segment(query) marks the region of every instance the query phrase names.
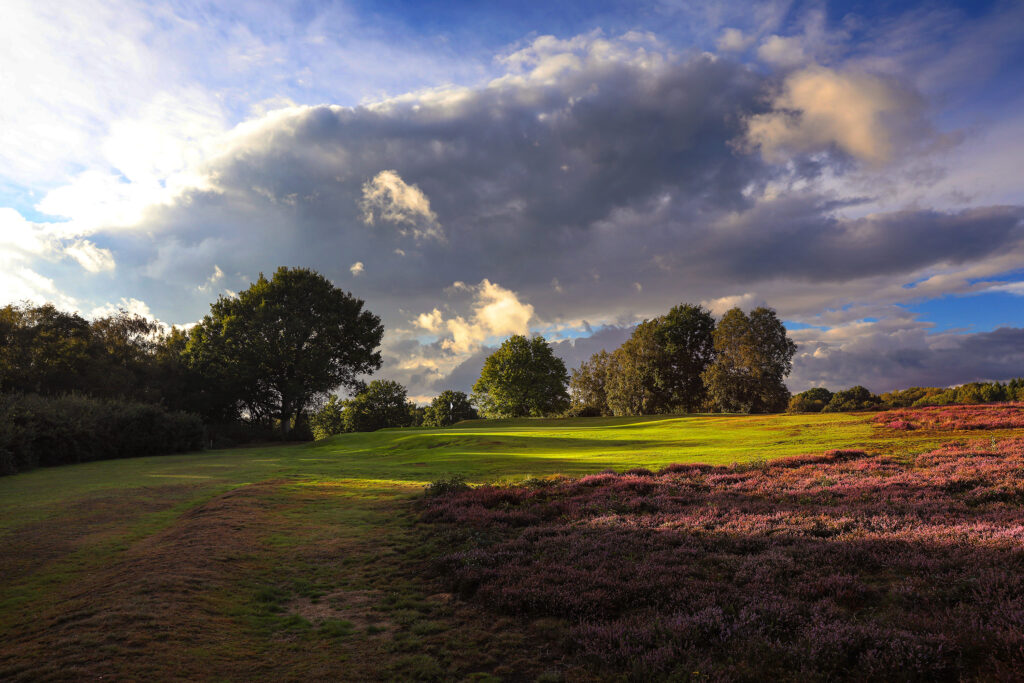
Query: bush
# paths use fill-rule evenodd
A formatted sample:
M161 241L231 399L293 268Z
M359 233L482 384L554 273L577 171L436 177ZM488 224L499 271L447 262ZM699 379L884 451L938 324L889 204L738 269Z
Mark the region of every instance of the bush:
M29 394L1 394L0 399L0 474L11 474L41 466L50 466L119 458L165 454L202 449L204 438L203 425L197 416L181 412L170 412L158 405L98 399L77 395L46 397Z
M426 488L425 493L427 497L437 497L469 490L470 488L466 481L465 475L453 474L447 477L436 480L430 483Z
M310 423L313 439L319 440L345 431L344 413L345 401L340 399L335 395L331 395L325 405L310 417Z

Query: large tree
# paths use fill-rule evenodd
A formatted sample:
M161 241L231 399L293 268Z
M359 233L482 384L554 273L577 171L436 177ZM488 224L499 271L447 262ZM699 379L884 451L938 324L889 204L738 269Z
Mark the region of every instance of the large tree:
M658 370L658 384L668 395L668 402L674 410L693 412L699 410L705 403L706 391L702 375L714 358L713 334L715 327L714 318L709 311L700 305L681 304L672 308L666 315L661 317L656 332L656 339L663 352L661 356L663 363Z
M669 391L661 384L662 370L669 364L658 336L660 319L642 321L635 329L633 333L614 353L607 377L606 389L608 406L614 415L643 415L669 412L671 397Z
M378 348L384 328L377 316L363 309L364 302L334 286L327 278L310 269L280 267L269 280L263 276L235 297L221 296L211 307L211 311L190 333L185 352L187 363L217 388L218 399L226 400L255 420L279 419L282 432L287 435L293 420L301 418L317 396L341 387L353 389L361 386L357 376L373 372L382 365Z
M783 381L791 370L796 345L787 337L785 328L772 309L759 307L748 316L738 307L726 312L714 331L715 360L703 374L709 396L719 409L724 411L759 413L782 411L789 401L789 392Z
M540 416L563 411L569 403L566 387L568 376L564 362L555 355L546 340L540 335L529 339L521 335L513 335L502 344L500 348L486 359L480 376L473 388L475 402L484 416L489 418L508 417Z

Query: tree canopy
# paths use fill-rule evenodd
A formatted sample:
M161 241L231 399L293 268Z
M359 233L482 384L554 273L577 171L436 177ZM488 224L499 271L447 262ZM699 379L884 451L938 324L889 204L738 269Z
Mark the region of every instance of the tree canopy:
M400 383L390 380L374 380L361 392L346 402L342 416L344 431L353 432L373 431L384 428L408 426L412 420L407 404L407 391Z
M205 385L217 394L212 401L228 405L256 420L279 419L283 434L287 434L294 418L302 416L317 396L340 387L358 388L358 375L371 373L382 365L378 348L384 328L377 316L363 309L364 302L334 286L327 278L310 269L280 267L269 280L263 276L236 297L221 296L211 307L211 312L189 333L184 355L189 366L203 375Z
M477 418L477 414L472 405L470 398L465 393L460 391L446 390L434 398L431 403L425 410L422 425L429 427L446 427L462 420Z
M715 358L702 375L709 397L721 411L759 413L781 411L787 407L789 392L783 381L790 371L797 345L786 335L785 328L772 309L759 306L748 315L737 307L727 311L715 329L713 336Z
M474 400L483 416L492 418L509 417L541 416L565 410L569 403L566 387L568 376L564 362L555 355L546 340L541 335L529 339L522 335L514 335L502 343L499 349L486 359L480 377L474 385Z

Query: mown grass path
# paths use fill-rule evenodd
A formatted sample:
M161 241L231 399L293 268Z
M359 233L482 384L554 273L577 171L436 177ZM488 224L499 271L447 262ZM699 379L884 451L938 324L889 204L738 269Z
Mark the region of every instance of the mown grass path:
M899 433L872 425L866 415L824 416L718 416L469 422L448 430L396 430L339 436L322 442L103 462L34 471L0 480L0 679L232 679L373 679L530 678L549 671L580 678L545 642L545 626L497 619L442 594L424 570L433 550L416 529L414 503L424 483L455 472L479 482L686 462L731 463L851 447L895 454L921 452L951 439L992 438L999 434Z

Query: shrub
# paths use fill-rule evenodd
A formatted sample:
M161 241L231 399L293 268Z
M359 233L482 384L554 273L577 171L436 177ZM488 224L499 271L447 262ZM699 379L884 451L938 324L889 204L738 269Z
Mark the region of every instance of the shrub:
M829 403L833 395L831 391L823 387L816 387L795 395L790 400L787 409L787 413L798 413L821 412L825 406Z
M836 392L821 412L844 412L873 410L881 407L881 399L863 386L858 385L848 389Z
M465 476L458 474L453 474L446 477L438 479L430 483L426 488L425 493L427 497L436 497L470 490L470 486L466 482Z
M192 414L168 411L159 405L99 399L76 395L49 397L27 394L1 394L0 399L0 474L10 474L40 466L61 465L99 460L163 454L196 450L203 447L204 431L200 419Z

